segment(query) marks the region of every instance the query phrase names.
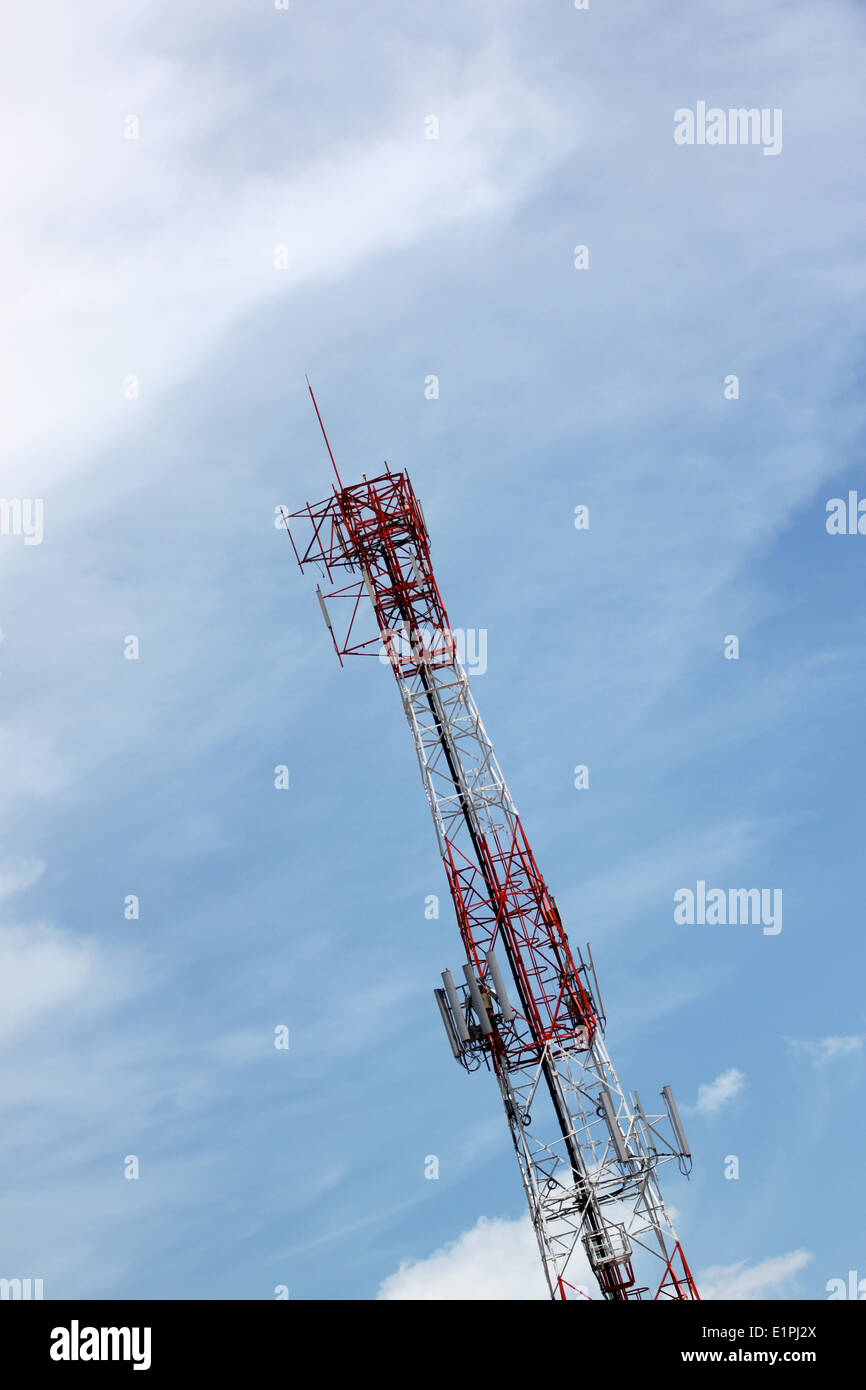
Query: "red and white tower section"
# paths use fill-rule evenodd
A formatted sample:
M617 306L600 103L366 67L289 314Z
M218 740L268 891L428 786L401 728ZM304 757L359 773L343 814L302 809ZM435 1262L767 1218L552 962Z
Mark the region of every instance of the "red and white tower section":
M387 470L379 476L345 487L338 478L331 496L294 514L313 530L305 549L292 544L301 567L317 566L329 590L316 592L339 659L350 654L385 655L391 666L413 740L458 923L465 963L453 974L446 970L435 996L453 1056L467 1071L492 1070L499 1089L552 1299L598 1296L584 1285L587 1260L605 1300L666 1299L695 1300L699 1295L660 1190L657 1171L671 1161L687 1176L692 1160L670 1087L663 1087L661 1113L647 1113L637 1093L624 1091L604 1043L605 1018L591 952L574 951L511 797L460 662L432 567L426 522L406 473Z

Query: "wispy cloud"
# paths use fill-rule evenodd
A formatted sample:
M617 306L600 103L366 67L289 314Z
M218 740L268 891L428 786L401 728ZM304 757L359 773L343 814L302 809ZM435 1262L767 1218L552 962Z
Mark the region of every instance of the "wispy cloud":
M66 1009L74 1001L86 998L100 972L101 952L92 940L60 931L44 923L0 927L0 1041L6 1042L23 1034L44 1019L56 1023L59 1008Z
M866 1042L866 1035L858 1034L854 1035L833 1035L814 1040L798 1039L785 1039L789 1048L794 1054L806 1057L816 1065L820 1065L842 1058L861 1054Z
M684 1106L686 1112L707 1118L715 1116L723 1108L741 1094L746 1084L745 1074L736 1068L731 1068L717 1076L712 1082L699 1084L696 1103L692 1106Z
M750 1268L746 1261L727 1266L713 1266L708 1268L699 1276L698 1284L702 1298L709 1300L735 1300L740 1301L784 1296L789 1281L807 1265L813 1257L811 1253L803 1248L786 1254L767 1258Z
M38 881L44 872L45 864L41 861L30 861L14 863L7 862L0 864L0 901L11 895L22 891L30 887Z
M16 344L3 360L2 401L8 448L17 451L20 486L27 490L33 449L41 449L34 473L41 487L83 467L82 446L105 440L189 375L241 315L313 284L341 281L374 256L402 251L432 233L511 209L580 136L541 85L526 81L496 42L469 58L440 47L435 59L435 87L444 125L439 141L426 141L410 69L382 89L376 130L345 128L327 151L291 146L289 157L266 170L212 157L230 117L256 106L257 72L213 63L168 61L134 31L147 7L132 3L126 24L111 26L95 53L87 22L101 24L98 9L87 5L77 25L54 16L64 42L39 48L38 83L22 78L11 54L26 58L40 35L21 15L9 37L9 80L26 136L27 159L14 161L21 199L15 232L0 235L8 292L7 338ZM122 393L126 375L138 377L140 396L132 406ZM39 408L45 375L54 379L51 412ZM123 138L126 112L140 121L136 139ZM51 216L44 217L44 185L38 169L51 181ZM57 123L66 126L62 160L58 158ZM275 265L276 248L284 248L284 264ZM65 344L74 336L77 351L71 357Z

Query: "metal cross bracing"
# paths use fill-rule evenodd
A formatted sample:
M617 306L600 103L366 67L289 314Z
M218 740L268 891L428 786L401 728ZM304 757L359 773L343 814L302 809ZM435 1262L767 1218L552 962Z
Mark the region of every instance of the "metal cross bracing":
M453 1054L471 1072L483 1063L494 1072L499 1086L551 1297L591 1296L580 1281L587 1261L605 1300L697 1299L699 1295L657 1183L658 1167L674 1160L686 1174L692 1162L670 1089L663 1088L664 1113L647 1115L636 1092L629 1096L621 1086L604 1043L605 1021L591 952L573 954L557 906L540 873L459 660L431 564L426 523L407 474L386 472L345 488L339 477L330 497L293 515L310 523L312 536L300 552L284 517L300 567L318 565L330 588L318 598L338 656L359 653L377 655L392 667L412 734L467 960L458 984L447 970L435 995ZM377 626L365 636L366 600L372 605ZM328 602L342 601L344 616L336 628Z

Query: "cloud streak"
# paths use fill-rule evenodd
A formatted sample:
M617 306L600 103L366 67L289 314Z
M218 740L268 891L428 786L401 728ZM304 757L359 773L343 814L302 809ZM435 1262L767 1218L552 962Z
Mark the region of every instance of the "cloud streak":
M816 1065L821 1066L842 1058L862 1055L866 1034L834 1035L815 1040L793 1039L786 1039L790 1051L797 1055L806 1057Z
M809 1264L813 1257L809 1251L801 1249L779 1256L769 1257L750 1267L745 1260L728 1266L713 1266L706 1269L698 1279L702 1298L709 1300L726 1300L745 1301L785 1296L795 1276Z
M686 1107L686 1112L706 1118L712 1118L742 1093L746 1084L745 1074L735 1067L719 1074L712 1082L699 1084L697 1100L694 1106Z

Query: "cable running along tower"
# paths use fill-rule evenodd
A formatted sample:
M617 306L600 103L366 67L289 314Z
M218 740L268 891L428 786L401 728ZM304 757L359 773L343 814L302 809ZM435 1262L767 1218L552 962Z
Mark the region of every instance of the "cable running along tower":
M604 1300L654 1299L695 1300L699 1295L659 1188L657 1173L662 1163L675 1161L687 1176L692 1160L670 1087L662 1088L663 1113L647 1114L638 1095L623 1090L604 1044L605 1018L591 951L572 951L558 908L537 865L462 668L431 564L427 524L406 472L390 472L344 487L311 388L310 393L337 480L329 497L292 515L312 528L307 545L300 550L282 513L299 564L317 566L329 592L316 591L340 663L347 654L377 654L390 663L409 724L459 926L465 963L456 978L446 969L434 994L453 1056L469 1072L484 1066L496 1076L552 1299L591 1296L579 1282L587 1259Z

